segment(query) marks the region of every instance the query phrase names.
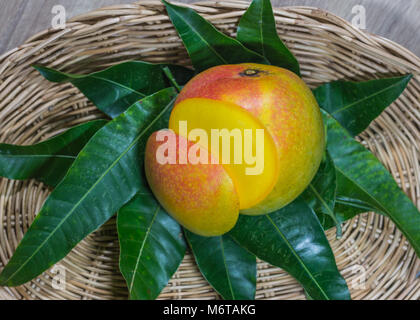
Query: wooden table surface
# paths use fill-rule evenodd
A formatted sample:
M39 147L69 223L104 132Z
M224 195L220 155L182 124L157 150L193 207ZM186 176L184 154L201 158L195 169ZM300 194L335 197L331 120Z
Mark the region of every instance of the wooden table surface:
M351 22L355 15L352 11L355 5L363 5L366 11L366 27L367 31L386 37L404 46L420 57L420 0L301 0L272 0L273 6L306 5L325 9L346 19ZM53 16L52 9L55 5L62 5L65 9L67 18L105 6L123 3L132 3L136 0L0 0L0 54L18 46L35 33L50 27ZM177 0L186 3L195 2L198 0Z

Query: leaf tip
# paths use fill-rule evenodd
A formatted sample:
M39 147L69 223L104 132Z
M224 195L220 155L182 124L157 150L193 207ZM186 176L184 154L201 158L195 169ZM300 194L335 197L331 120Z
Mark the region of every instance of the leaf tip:
M43 66L38 64L35 64L31 66L33 67L33 68L43 75L44 73L47 69L47 68Z
M161 0L161 1L165 6L166 7L173 5L171 4L165 0Z
M410 73L410 74L405 75L406 80L407 78L407 83L413 78L413 74Z

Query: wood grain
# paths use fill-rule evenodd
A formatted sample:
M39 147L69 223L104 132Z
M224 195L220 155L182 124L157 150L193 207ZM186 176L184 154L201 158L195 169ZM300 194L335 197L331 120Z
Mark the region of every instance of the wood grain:
M332 0L272 0L273 6L280 6L301 5L317 7L327 10L351 21L354 16L352 9L355 5L362 4L366 9L366 23L367 31L383 36L400 44L413 51L416 55L420 56L420 21L419 17L420 11L420 0L348 0L344 1ZM22 44L27 38L44 29L51 27L52 14L51 10L54 5L64 5L68 18L105 6L122 3L131 3L135 0L13 0L0 0L0 54ZM196 2L198 0L177 0L186 3Z

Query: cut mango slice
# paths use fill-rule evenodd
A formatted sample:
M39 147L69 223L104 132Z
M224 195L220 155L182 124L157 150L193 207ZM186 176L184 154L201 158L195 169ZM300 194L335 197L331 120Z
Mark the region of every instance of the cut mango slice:
M211 156L206 149L201 148L204 157L208 158L208 164L187 165L181 163L182 154L185 154L194 149L195 144L168 130L160 130L149 137L146 147L145 162L145 170L147 179L154 194L166 211L183 226L190 231L203 236L220 236L233 228L237 221L239 214L239 199L232 180L222 165L211 165ZM172 139L162 138L168 133L173 134ZM169 151L172 147L173 154Z
M277 181L279 172L278 163L278 157L275 144L271 136L260 121L252 116L248 111L235 104L206 98L193 98L184 100L177 104L172 111L169 123L169 128L190 141L198 144L209 150L217 161L222 164L232 180L239 197L240 209L247 209L263 201L272 190Z

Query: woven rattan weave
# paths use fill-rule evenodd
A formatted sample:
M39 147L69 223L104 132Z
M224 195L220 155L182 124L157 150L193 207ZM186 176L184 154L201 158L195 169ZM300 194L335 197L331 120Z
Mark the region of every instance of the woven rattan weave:
M26 43L0 57L0 142L28 145L44 140L74 125L103 116L73 85L51 83L44 79L30 65L37 63L69 72L89 73L126 60L144 60L154 62L170 62L189 65L187 54L159 1L142 1L138 4L113 6L85 14L72 19L63 30L46 30L29 39ZM376 120L358 139L374 152L391 172L402 188L419 207L420 197L420 59L402 47L386 39L369 34L353 27L347 22L327 12L305 7L290 7L275 10L278 32L300 61L304 80L312 87L331 80L339 79L364 80L413 72L414 77L404 94ZM349 285L353 299L420 299L420 279L415 276L420 270L420 261L402 235L388 219L368 212L344 224L343 239L335 240L335 230L328 231L328 236L335 254L338 266ZM65 272L66 284L64 291L52 287L52 277L56 274L50 270L29 283L16 288L0 288L0 299L126 299L127 293L124 280L118 271L118 244L114 219L82 242L59 264ZM6 264L49 192L47 187L35 181L14 181L0 178L0 270ZM219 297L200 274L191 255L187 254L181 266L159 298L181 299L186 298L210 299ZM301 286L282 270L259 261L256 299L305 299ZM248 5L244 2L206 1L191 6L227 34L234 34L238 20Z

